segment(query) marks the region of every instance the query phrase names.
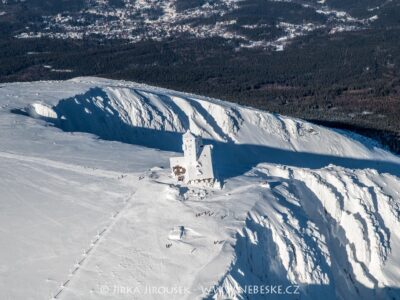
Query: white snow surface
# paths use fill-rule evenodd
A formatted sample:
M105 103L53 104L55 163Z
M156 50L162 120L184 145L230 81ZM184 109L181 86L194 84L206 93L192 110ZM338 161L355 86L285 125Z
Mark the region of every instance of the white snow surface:
M217 100L134 83L96 78L78 78L64 81L0 84L0 299L322 299L399 299L400 295L400 159L367 138L329 129L302 121ZM180 155L182 133L189 129L214 145L214 169L224 186L220 190L178 185L169 174L169 157ZM273 295L265 288L275 286ZM283 291L287 294L277 294L278 285Z

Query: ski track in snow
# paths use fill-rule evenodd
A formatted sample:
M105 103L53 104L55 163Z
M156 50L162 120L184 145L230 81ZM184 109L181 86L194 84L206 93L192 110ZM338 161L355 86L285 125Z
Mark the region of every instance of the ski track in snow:
M119 173L105 170L95 169L94 168L64 163L57 161L35 157L31 157L24 155L15 154L15 153L0 152L0 157L9 159L13 159L25 162L37 164L59 169L75 172L82 174L101 177L112 178L116 178L121 175Z
M128 198L124 207L113 214L111 218L111 222L101 230L98 233L92 241L90 245L83 251L82 257L78 259L77 263L74 265L74 269L68 274L68 279L63 282L58 290L54 294L53 299L61 299L62 295L64 291L72 281L74 277L79 271L83 266L85 262L89 259L91 255L93 255L97 247L111 230L121 217L121 214L129 207L134 196L133 192Z

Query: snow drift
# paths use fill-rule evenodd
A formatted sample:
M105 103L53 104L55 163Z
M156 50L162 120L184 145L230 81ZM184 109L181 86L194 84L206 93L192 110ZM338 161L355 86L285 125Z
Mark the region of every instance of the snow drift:
M189 288L190 294L174 295L178 299L263 299L268 298L289 299L400 299L400 260L396 254L400 249L400 158L382 149L377 143L357 135L329 129L302 121L217 100L138 84L92 78L78 78L70 81L3 85L0 92L5 102L0 111L1 131L0 164L22 183L28 180L19 169L23 164L33 168L51 183L40 191L42 198L63 185L63 181L79 182L83 180L91 183L80 187L89 200L92 193L108 191L109 202L101 200L97 209L112 214L110 221L98 212L81 222L98 232L90 243L85 235L72 243L64 241L65 258L55 270L38 274L38 268L27 268L31 277L55 277L48 285L38 282L36 292L31 298L40 299L49 292L54 298L73 299L124 298L121 294L112 294L109 286L140 286L144 284L170 286L179 284ZM168 174L168 158L181 150L181 135L188 129L214 145L216 171L225 184L222 190L202 189L177 185ZM298 287L298 294L249 293L248 286L269 286ZM12 267L2 259L33 253L38 246L32 241L26 253L0 253L1 262ZM17 208L8 202L8 198L0 196L0 203L16 214L24 215L24 207ZM67 220L77 211L72 201L60 214L61 220ZM43 251L53 258L59 243L50 240ZM4 284L0 288L13 298L27 297ZM19 278L20 272L0 270L0 277ZM169 299L170 295L139 295L140 299ZM36 119L10 113L10 109L23 109ZM15 184L9 199L21 197ZM46 215L49 202L36 209ZM81 260L75 249L83 249L85 259ZM106 294L98 287L105 284L108 289ZM0 184L2 195L7 189L7 185ZM94 208L85 202L85 210ZM44 224L41 228L45 233L49 230ZM2 222L2 229L10 227ZM63 189L66 198L70 192Z
M267 162L304 167L318 168L332 164L353 168L371 167L382 172L400 174L398 158L390 155L377 147L370 141L365 142L345 136L341 133L299 120L286 117L211 99L199 99L191 95L148 88L104 86L91 88L84 93L60 101L52 108L36 103L30 105L27 110L32 114L32 106L37 114L65 131L93 133L103 139L119 141L169 151L181 152L182 134L188 129L215 146L216 163L223 176L239 175L261 162Z

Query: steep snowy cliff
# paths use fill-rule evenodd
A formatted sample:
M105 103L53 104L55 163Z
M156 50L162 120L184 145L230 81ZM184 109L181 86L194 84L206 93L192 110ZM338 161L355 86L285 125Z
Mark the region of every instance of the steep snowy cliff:
M283 299L400 299L400 231L400 158L386 151L373 141L347 132L335 131L302 121L217 100L133 83L95 78L78 78L69 81L2 84L0 88L0 239L4 242L0 254L0 290L10 299L123 299L130 296L140 299L263 299L267 297ZM224 184L222 190L198 188L177 184L169 174L168 159L181 151L181 135L188 129L214 145L214 163L216 174Z

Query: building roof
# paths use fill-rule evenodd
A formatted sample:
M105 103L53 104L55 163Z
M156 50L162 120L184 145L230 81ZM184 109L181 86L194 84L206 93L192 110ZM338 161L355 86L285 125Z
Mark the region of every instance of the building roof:
M184 135L183 133L183 138L186 139L190 139L188 138L194 139L197 137L189 130L188 129Z

